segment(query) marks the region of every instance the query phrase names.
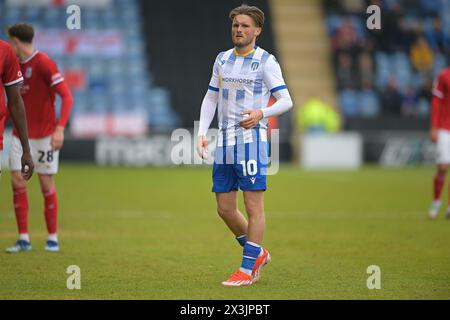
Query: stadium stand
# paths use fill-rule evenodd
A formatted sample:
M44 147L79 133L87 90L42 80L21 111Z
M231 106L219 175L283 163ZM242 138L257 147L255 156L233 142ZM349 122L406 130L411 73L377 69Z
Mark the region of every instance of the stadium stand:
M336 94L332 66L330 60L330 54L327 31L324 21L324 14L320 1L272 0L269 5L273 16L273 25L279 57L282 61L283 73L289 86L289 90L297 107L302 105L311 98L318 98L334 106L336 105Z
M134 119L140 119L142 123L153 131L170 130L178 125L178 117L172 108L171 95L166 87L156 86L153 81L153 73L148 67L145 38L142 34L142 17L139 11L139 2L135 0L120 0L102 1L107 3L107 7L83 6L81 17L81 30L67 30L66 25L67 17L66 6L59 5L57 1L39 2L19 2L0 0L0 38L6 39L5 29L8 25L20 22L32 23L36 30L35 47L47 53L56 61L70 85L74 96L74 107L71 119L79 134L127 133L127 130L116 129L111 132L95 131L99 126L89 128L89 120L114 118L113 123L121 119L131 119L132 123L136 123ZM126 129L127 125L124 123L118 126ZM145 129L137 133L145 133Z
M405 1L400 0L380 1L322 1L326 17L329 37L332 48L334 68L340 108L348 129L374 128L391 129L426 129L428 125L432 81L439 71L449 63L450 51L450 0L427 0ZM373 3L381 8L382 30L367 30L366 25L366 8Z

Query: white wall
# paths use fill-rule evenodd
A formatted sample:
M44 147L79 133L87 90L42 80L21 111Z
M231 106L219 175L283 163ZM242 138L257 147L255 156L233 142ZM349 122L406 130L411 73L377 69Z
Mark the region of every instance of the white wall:
M357 169L362 165L363 147L362 138L359 133L347 132L348 133L330 134L309 134L301 136L301 145L300 152L301 166L306 169Z

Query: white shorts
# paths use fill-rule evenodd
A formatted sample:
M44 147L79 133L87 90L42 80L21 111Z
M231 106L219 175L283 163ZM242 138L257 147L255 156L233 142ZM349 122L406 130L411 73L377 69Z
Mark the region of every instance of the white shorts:
M54 151L51 146L51 136L38 139L29 139L30 149L32 158L34 165L34 171L39 174L47 174L52 175L57 173L59 161L59 151ZM9 158L9 162L11 171L21 171L22 165L21 167L22 148L19 137L12 136Z
M450 164L450 131L446 130L439 129L438 131L438 135L436 149L436 160L437 164Z

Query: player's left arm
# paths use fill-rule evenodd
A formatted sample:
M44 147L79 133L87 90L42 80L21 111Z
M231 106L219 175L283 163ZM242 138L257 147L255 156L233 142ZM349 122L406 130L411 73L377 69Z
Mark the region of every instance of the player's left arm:
M45 74L46 80L52 91L56 94L60 96L61 100L61 107L60 116L58 120L56 128L51 138L51 145L54 150L58 150L62 148L64 141L64 130L66 125L69 118L72 107L73 99L72 95L65 81L63 76L58 69L56 64L52 59L48 59L45 64L42 64L43 72Z
M58 123L54 132L52 136L51 144L53 149L57 150L61 149L64 142L64 130L69 118L72 107L73 102L73 98L71 93L65 81L62 81L51 88L56 92L54 93L58 94L61 98L61 107L60 116L58 120Z
M263 80L265 84L270 90L272 95L275 97L276 101L272 106L259 109L248 110L242 113L243 115L247 114L249 116L244 120L239 124L246 129L249 129L255 127L261 119L273 116L277 116L283 114L292 108L293 103L286 85L283 78L280 66L274 57L272 55L266 63L264 71Z
M432 93L431 105L430 130L430 139L433 143L437 143L438 131L438 126L441 106L442 100L444 96L443 91L443 78L442 73L436 78L433 84Z

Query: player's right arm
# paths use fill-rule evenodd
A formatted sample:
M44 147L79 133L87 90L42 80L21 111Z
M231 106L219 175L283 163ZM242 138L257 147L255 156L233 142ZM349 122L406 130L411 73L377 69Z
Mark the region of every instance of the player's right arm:
M27 180L31 178L33 172L34 166L31 155L29 146L27 128L25 110L23 101L20 94L19 85L15 84L16 85L6 86L5 89L8 101L7 105L10 116L17 131L19 138L21 142L23 153L21 161L22 163L22 174L24 179Z
M2 75L2 82L3 82L7 98L7 107L9 114L18 133L21 143L23 151L21 162L22 162L22 174L24 179L28 180L32 175L34 167L30 151L28 139L26 116L24 105L20 92L19 85L23 80L18 60L11 46L7 50L4 62L6 67L5 71Z
M199 125L199 129L197 141L197 150L198 154L202 159L206 159L206 154L208 145L208 141L206 135L209 128L214 117L217 106L219 94L219 78L218 63L218 59L216 59L213 69L213 73L211 79L207 92L203 100L201 108Z
M71 93L65 81L63 76L60 72L55 62L48 57L46 55L45 58L40 66L42 74L44 75L44 78L48 85L51 89L53 93L59 95L61 99L61 105L60 116L56 127L51 137L51 145L54 150L58 150L61 149L64 142L64 130L69 118L72 107L73 102L73 98Z
M430 136L430 140L434 143L438 142L437 141L438 133L437 122L438 122L441 100L435 96L433 96L432 99L431 107L432 111L431 121Z
M51 143L54 150L58 150L61 149L64 141L64 130L69 118L72 107L73 102L73 98L71 93L66 83L63 81L52 87L55 93L57 93L61 98L61 110L60 115L57 126L52 136Z
M439 118L440 114L441 103L444 96L443 89L443 73L441 73L436 80L433 85L432 93L431 108L431 114L430 139L433 143L437 143Z

